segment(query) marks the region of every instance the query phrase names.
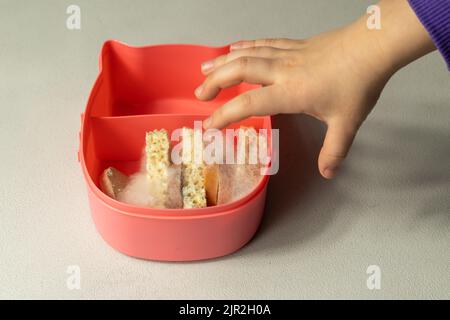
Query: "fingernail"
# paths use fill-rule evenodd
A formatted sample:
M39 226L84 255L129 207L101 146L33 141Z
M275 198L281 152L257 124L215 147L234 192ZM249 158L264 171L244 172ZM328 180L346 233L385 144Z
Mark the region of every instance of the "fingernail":
M234 50L243 48L243 43L241 42L237 42L230 45L230 50Z
M203 62L201 65L201 70L204 72L206 72L212 69L214 65L214 64L213 60L208 60L210 61Z
M195 89L195 95L198 97L202 94L203 90L203 84L201 85Z
M211 118L207 118L207 119L203 121L203 127L204 129L208 129L211 125L212 124L212 120Z
M325 168L324 173L324 177L328 179L332 179L336 174L337 172L337 168L329 167L327 168Z

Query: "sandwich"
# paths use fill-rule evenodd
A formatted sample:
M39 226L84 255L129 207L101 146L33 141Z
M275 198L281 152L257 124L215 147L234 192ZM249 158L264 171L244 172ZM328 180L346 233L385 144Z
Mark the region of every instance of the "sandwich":
M261 166L257 160L259 148L266 143L262 136L258 137L258 135L253 127L245 127L241 126L238 131L238 142L236 147L235 164L220 164L217 173L218 187L216 204L224 204L232 202L241 198L247 194L255 187L262 177L260 173Z
M146 133L145 162L145 169L148 181L149 188L149 192L157 202L157 207L170 208L178 208L182 207L182 199L180 190L181 178L181 166L173 165L170 160L170 144L167 131L163 129L161 130L155 130Z
M182 161L181 168L182 193L183 201L183 208L201 208L207 206L205 182L204 170L205 166L203 162L203 142L195 136L201 132L196 132L192 129L187 128L183 128L181 136L182 142L182 146L181 157Z
M255 140L258 136L253 128L241 127L239 132L236 156L238 164L205 164L203 157L203 151L204 147L201 132L188 128L182 128L181 137L181 165L176 165L171 162L170 155L171 148L167 131L163 129L146 132L142 171L129 177L112 167L105 169L100 178L100 185L103 191L109 196L120 201L132 204L158 208L200 208L228 203L240 198L252 190L261 178L259 173L260 165L252 162L251 158Z

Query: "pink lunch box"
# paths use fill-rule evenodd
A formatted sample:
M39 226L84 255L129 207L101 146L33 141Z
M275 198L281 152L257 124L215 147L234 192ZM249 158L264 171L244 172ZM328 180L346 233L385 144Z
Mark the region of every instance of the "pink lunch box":
M92 217L98 231L107 243L120 252L138 258L165 261L184 261L208 259L230 254L243 246L253 237L259 226L263 215L268 176L264 176L256 187L245 197L229 204L197 209L160 209L139 207L119 202L109 197L99 189L99 176L105 168L112 166L127 174L131 174L139 170L142 151L145 144L145 131L164 128L170 133L176 128L193 126L195 120L203 120L217 108L233 97L256 86L244 84L223 90L213 102L201 102L195 98L194 91L204 78L200 71L200 63L228 52L229 47L210 47L191 45L163 45L140 47L133 47L114 41L108 41L103 46L100 57L100 71L90 94L85 112L81 116L80 146L78 154L87 188ZM229 127L252 126L256 129L267 129L270 149L271 123L270 117L253 117Z

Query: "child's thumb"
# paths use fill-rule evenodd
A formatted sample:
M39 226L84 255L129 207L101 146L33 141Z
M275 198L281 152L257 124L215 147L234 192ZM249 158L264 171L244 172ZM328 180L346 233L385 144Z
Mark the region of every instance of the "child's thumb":
M319 169L323 177L330 179L335 176L341 164L344 160L352 144L354 138L358 129L356 125L349 124L344 121L338 121L329 123L328 128L322 148L319 155L318 163Z

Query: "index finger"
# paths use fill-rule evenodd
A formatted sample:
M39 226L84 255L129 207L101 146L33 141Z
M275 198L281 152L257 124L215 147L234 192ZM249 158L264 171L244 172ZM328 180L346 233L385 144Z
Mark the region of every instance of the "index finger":
M277 99L279 93L277 87L272 85L246 92L236 97L228 102L218 109L207 119L203 123L204 129L212 128L216 128L220 129L225 127L232 123L237 122L252 116L256 116L273 115L279 113L282 108L281 102L284 99Z

